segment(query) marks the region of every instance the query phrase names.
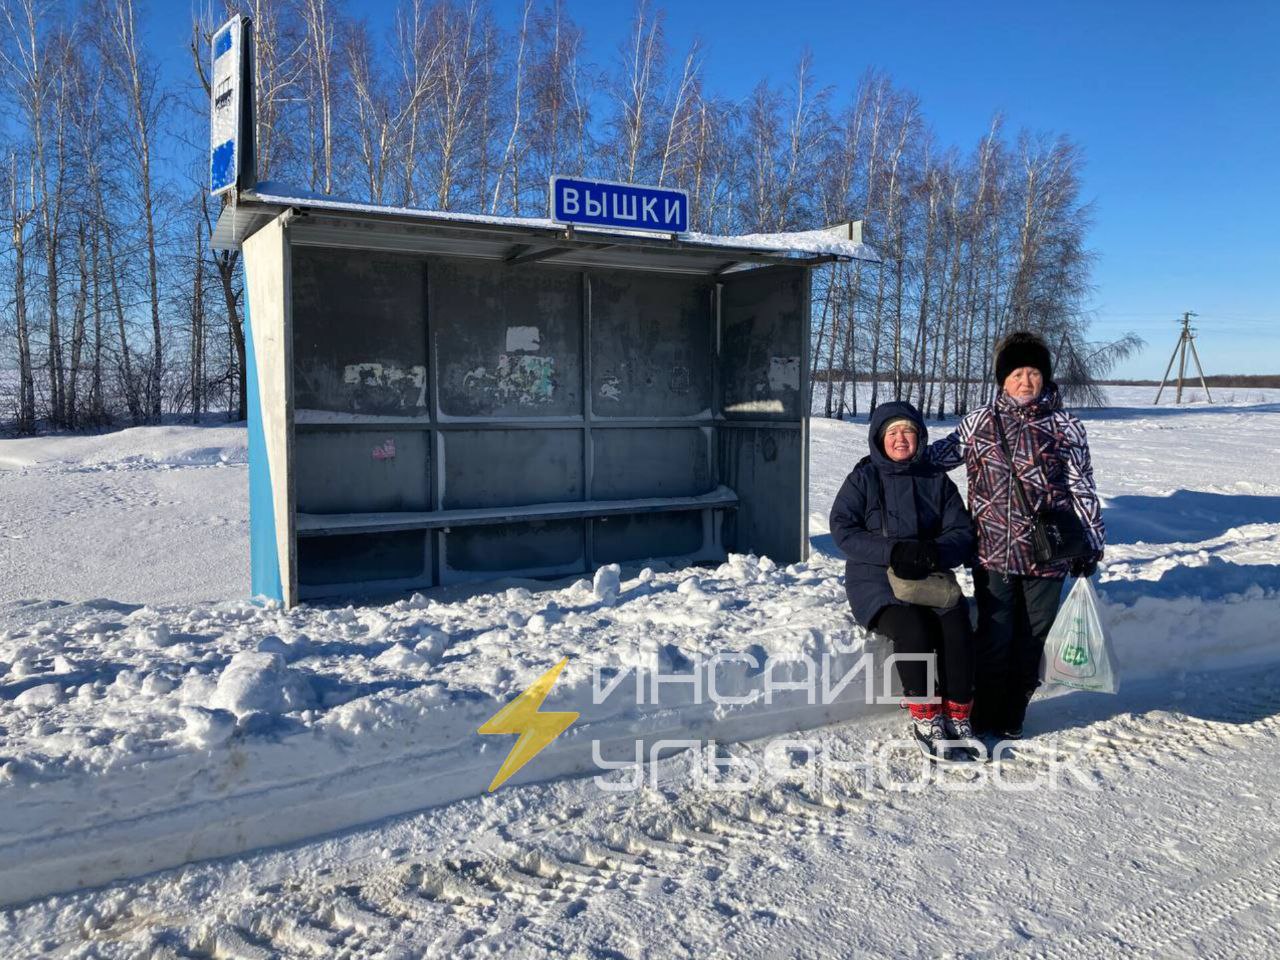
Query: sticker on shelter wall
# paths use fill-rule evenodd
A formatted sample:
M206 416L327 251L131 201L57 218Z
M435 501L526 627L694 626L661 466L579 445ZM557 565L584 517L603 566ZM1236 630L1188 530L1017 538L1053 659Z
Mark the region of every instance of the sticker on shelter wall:
M683 394L689 392L691 385L691 379L690 372L686 366L676 365L672 370L669 385L670 391L677 394Z
M540 333L538 328L534 326L512 326L507 328L506 335L506 352L522 351L537 352L540 348Z
M771 358L768 374L769 389L773 392L777 392L785 389L800 390L800 357L780 357L776 356Z
M373 448L372 453L373 460L384 461L394 459L396 456L395 438L387 438L382 444Z
M399 394L399 406L426 407L426 366L416 365L406 368L374 362L345 365L343 377L344 383L364 388L384 389Z

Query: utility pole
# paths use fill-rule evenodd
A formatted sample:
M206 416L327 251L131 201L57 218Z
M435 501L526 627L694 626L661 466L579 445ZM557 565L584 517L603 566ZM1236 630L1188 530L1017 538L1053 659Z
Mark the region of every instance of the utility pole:
M1179 369L1175 404L1181 404L1183 384L1187 368L1187 351L1189 347L1198 372L1200 381L1209 402L1212 400L1194 342L1195 330L1190 326L1191 318L1198 315L1193 312L1184 312L1181 322L1182 329L1155 399L1155 405L1159 403L1160 397L1167 382L1175 359L1179 360Z

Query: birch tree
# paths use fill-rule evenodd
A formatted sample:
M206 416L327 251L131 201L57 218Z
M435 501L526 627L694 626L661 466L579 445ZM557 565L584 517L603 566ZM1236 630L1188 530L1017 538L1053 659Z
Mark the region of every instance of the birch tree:
M810 368L828 416L859 412L859 383L870 379L872 408L890 391L939 415L964 411L990 397L993 343L1015 324L1040 331L1052 346L1073 398L1096 399L1093 379L1134 344L1089 339L1090 209L1081 199L1083 154L1068 137L1007 132L999 116L962 152L932 134L923 104L884 73L867 72L851 88L824 89L815 59L805 51L788 78L761 69L748 95L730 98L711 84L705 64L718 54L693 41L680 57L669 57L663 9L653 0L640 0L622 37L617 56L602 69L589 62L585 33L561 0L524 0L492 14L486 0L399 0L387 30L366 25L358 7L335 0L222 0L222 9L253 18L257 175L325 193L355 194L385 204L516 215L541 214L553 172L677 186L689 191L692 228L722 234L811 229L858 219L885 263L831 264L813 273ZM5 354L17 368L12 405L18 430L124 420L139 424L176 409L203 417L225 389L229 417L244 417L246 352L240 254L208 249L223 202L174 184L207 168L199 135L208 113L209 21L192 24L193 80L177 85L158 74L136 0L95 0L87 6L52 0L0 0L0 78L8 105L1 215L8 240L0 293ZM129 158L130 166L108 165L106 156Z
M56 426L65 425L64 368L60 322L59 258L61 251L61 231L66 202L66 99L65 72L69 45L63 33L55 27L52 5L31 0L7 0L2 7L7 32L6 43L0 47L4 71L17 108L18 121L31 150L32 196L39 219L39 246L45 252L45 303L47 311L47 348L46 365L49 393L49 420ZM30 308L29 291L25 291L26 307ZM28 322L28 352L30 347Z
M129 135L136 164L147 259L147 290L149 298L152 332L152 352L147 389L148 412L152 420L159 422L162 410L162 389L164 365L164 335L162 330L155 220L156 212L152 168L153 137L164 98L158 89L154 67L147 60L139 45L133 0L103 0L100 13L108 24L114 49L102 59L113 72L119 89L125 90L130 120Z
M552 174L582 175L587 172L592 144L589 131L590 110L586 87L591 83L583 65L583 32L566 13L563 0L550 0L546 7L534 15L529 42L526 73L528 88L529 113L527 122L522 124L526 173L523 180L531 196L521 199L538 207L545 202L544 192Z
M433 9L433 29L437 78L432 86L428 112L433 143L436 174L433 202L437 210L452 210L457 198L457 182L466 166L469 141L480 110L485 46L481 41L483 25L480 5L473 0L460 8L443 2Z
M533 0L525 0L516 46L512 118L510 131L500 164L490 206L490 213L498 213L503 181L510 177L511 203L515 215L519 216L521 160L518 147L522 142L523 107L526 84L526 52L529 43L530 21L533 9Z
M614 92L616 113L612 122L616 155L614 177L625 182L635 182L643 167L645 151L651 140L659 78L665 62L665 47L662 11L652 12L648 0L639 0L631 26L629 40L620 50L620 72L614 82Z
M312 135L308 138L310 152L311 188L327 195L333 193L334 171L334 106L337 12L332 0L298 0L300 14L305 31L306 41L304 61L307 65L308 91L306 101L313 120L308 129ZM314 144L318 136L319 148Z
M13 289L19 369L19 402L16 428L19 435L35 433L36 415L34 381L27 308L26 259L27 229L35 214L33 197L34 189L19 173L16 153L11 156L10 183L11 195L9 207L10 217L10 236L13 244L14 272Z

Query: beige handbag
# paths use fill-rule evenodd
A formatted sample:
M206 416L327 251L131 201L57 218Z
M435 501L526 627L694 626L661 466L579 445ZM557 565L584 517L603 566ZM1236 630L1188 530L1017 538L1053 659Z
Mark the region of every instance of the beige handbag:
M915 580L900 578L891 568L886 570L889 583L895 597L903 602L930 607L947 609L956 605L962 597L962 592L953 571L941 571L932 573L923 579Z
M948 609L956 605L962 599L962 592L954 574L951 570L934 572L921 579L915 580L898 577L890 567L885 570L894 597L903 602L934 608ZM888 539L886 508L879 476L873 469L872 478L881 511L881 534Z

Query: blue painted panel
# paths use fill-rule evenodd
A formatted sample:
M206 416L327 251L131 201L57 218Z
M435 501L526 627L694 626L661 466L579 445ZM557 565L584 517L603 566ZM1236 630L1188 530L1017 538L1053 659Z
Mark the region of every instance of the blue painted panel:
M561 223L636 229L673 233L688 232L689 210L687 193L682 190L563 177L552 177L552 220Z
M232 30L229 26L221 31L214 39L214 58L216 59L231 50L233 41L232 34Z
M210 177L211 181L211 190L216 193L233 185L235 180L235 168L236 144L234 139L226 141L214 148L211 157Z
M262 404L248 301L245 297L245 324L248 452L249 464L249 491L251 594L284 602L278 549L271 470L264 427Z

